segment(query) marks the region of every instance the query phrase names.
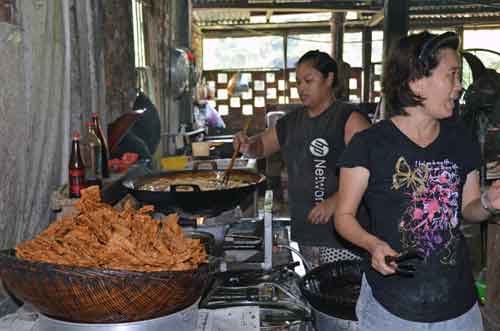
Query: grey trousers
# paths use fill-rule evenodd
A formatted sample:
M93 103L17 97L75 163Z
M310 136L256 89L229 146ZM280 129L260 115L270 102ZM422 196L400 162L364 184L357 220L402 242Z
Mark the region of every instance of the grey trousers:
M483 326L481 314L477 303L467 312L456 318L442 322L428 323L415 322L402 319L394 315L388 311L373 297L371 288L366 280L365 276L363 276L361 291L356 307L356 313L358 320L359 331L399 331L403 330L408 331L483 331Z

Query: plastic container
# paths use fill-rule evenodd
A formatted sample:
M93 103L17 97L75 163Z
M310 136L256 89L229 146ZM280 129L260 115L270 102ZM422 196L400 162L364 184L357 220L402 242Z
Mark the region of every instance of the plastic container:
M476 279L475 284L476 291L478 299L480 303L481 304L485 304L486 298L486 287L487 289L486 280L486 268L483 268L479 273Z
M182 170L186 169L189 160L189 156L172 156L170 157L165 157L161 158L161 165L164 170Z
M486 298L486 290L487 286L484 280L478 279L475 283L476 290L479 302L482 304L485 304Z
M208 157L210 154L210 143L208 142L194 142L191 144L192 148L192 155L198 157Z

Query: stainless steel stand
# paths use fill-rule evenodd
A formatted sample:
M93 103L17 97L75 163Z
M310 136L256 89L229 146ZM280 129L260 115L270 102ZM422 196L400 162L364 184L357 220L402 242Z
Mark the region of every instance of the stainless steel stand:
M263 220L264 226L262 248L264 254L264 258L263 262L235 262L229 263L225 261L221 261L219 268L221 272L240 270L254 270L261 269L267 271L271 271L273 264L272 250L273 244L273 231L272 227L273 217L272 213L273 205L273 192L269 190L265 192L264 209L264 216Z
M163 331L167 330L186 331L196 330L198 319L198 300L194 304L178 312L165 316L153 319L135 322L115 323L98 324L80 323L69 322L55 319L40 314L36 325L33 330L40 331Z

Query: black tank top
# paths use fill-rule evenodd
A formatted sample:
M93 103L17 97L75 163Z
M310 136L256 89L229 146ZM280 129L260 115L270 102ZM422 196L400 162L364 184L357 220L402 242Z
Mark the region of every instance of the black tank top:
M281 152L287 165L288 179L289 208L292 221L292 239L304 245L323 246L342 248L353 248L334 231L333 222L326 224L312 224L307 221L307 215L315 205L328 198L338 190L338 169L336 165L338 158L345 148L344 135L344 127L349 117L354 110L353 106L336 100L326 111L315 117L310 118L307 109L300 109L288 114L277 122L276 129Z

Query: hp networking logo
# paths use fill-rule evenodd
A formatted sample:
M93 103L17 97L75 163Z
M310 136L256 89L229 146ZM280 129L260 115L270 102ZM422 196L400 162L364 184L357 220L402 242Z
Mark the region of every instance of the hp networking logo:
M315 156L318 157L323 157L327 155L329 151L329 147L327 142L325 139L321 138L316 138L316 139L312 141L309 148L311 153Z

